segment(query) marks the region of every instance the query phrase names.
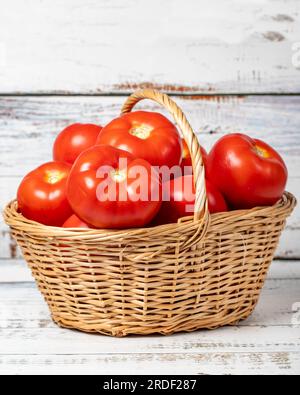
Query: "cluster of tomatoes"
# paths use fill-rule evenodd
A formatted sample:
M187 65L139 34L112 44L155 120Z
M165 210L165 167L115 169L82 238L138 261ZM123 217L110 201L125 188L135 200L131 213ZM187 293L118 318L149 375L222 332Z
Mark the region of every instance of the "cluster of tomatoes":
M181 138L175 125L162 115L154 112L137 111L117 117L104 127L91 124L73 124L64 129L56 138L53 148L53 161L42 165L25 176L19 187L17 197L19 210L26 218L51 226L116 229L147 226L176 222L180 218L192 214L195 197L191 156L185 141ZM254 139L242 134L229 134L216 142L209 154L201 147L203 161L206 177L206 188L209 212L214 213L237 209L247 209L258 206L272 205L283 195L287 179L287 170L283 160L275 150L261 140Z

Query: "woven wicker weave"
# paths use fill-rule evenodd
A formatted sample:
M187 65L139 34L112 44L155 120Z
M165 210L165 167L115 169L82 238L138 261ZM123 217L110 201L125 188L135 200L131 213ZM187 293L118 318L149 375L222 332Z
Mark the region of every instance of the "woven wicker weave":
M28 220L18 213L16 201L11 202L5 209L4 216L31 269L40 290L48 303L54 321L61 326L116 336L157 333L168 334L180 331L191 331L201 328L214 328L235 323L248 317L255 307L276 247L287 217L292 211L296 203L295 198L287 192L275 206L209 215L207 209L202 160L197 140L183 113L169 97L152 90L145 90L133 94L125 104L122 111L127 113L140 99L149 98L162 104L170 111L186 139L192 155L197 192L195 217L184 218L178 223L149 228L114 231L107 230L67 229L50 227Z

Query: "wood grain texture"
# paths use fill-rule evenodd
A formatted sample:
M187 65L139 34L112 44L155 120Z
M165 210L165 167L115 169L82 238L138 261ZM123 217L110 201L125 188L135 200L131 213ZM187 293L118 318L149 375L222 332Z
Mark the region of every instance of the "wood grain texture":
M238 0L212 0L206 3L196 0L154 0L150 2L146 0L91 0L87 3L83 0L29 0L25 2L10 0L0 11L0 92L5 93L83 93L124 92L143 86L154 86L168 91L187 92L300 92L300 77L298 46L300 29L299 0L266 0L242 2Z
M276 262L263 290L258 306L252 316L238 326L222 328L214 331L200 331L188 334L179 334L167 337L159 336L138 337L134 336L121 339L82 333L58 328L50 319L45 303L35 287L29 283L0 283L0 373L14 374L18 373L53 374L97 374L100 368L102 374L120 374L139 373L141 368L148 374L241 374L245 373L260 374L296 374L300 372L300 335L299 328L291 323L293 315L293 304L300 299L300 280L294 276L299 277L300 261L293 264L289 263L282 269L286 262Z
M68 124L78 121L104 124L119 114L121 106L124 101L122 97L0 97L0 206L2 207L15 196L16 190L22 176L41 163L51 159L51 152L53 141L57 133ZM192 125L197 132L201 143L208 149L220 137L226 133L240 131L265 140L280 151L286 162L289 169L289 177L288 190L300 197L300 97L283 96L279 97L270 96L226 97L210 97L193 96L183 98L177 97L176 100L185 112ZM300 247L298 242L300 235L300 207L298 206L293 215L289 220L287 228L281 239L280 245L276 256L293 258L300 257ZM17 258L19 254L2 221L0 225L0 258ZM160 110L157 106L144 102L142 108Z
M238 326L232 327L227 327L211 332L200 331L189 334L182 334L164 338L156 336L143 338L131 337L125 343L119 339L110 338L99 335L91 336L81 333L54 327L51 321L40 321L40 327L36 328L16 322L12 323L16 326L8 328L4 327L2 331L1 340L4 344L0 352L0 356L5 355L29 355L33 354L42 355L62 355L71 354L75 355L127 354L142 354L146 353L171 354L196 354L200 352L237 352L241 351L248 352L271 352L278 351L287 353L298 352L300 347L299 328L291 328L287 326L255 327ZM32 344L34 339L36 347L33 353Z
M61 375L65 374L76 375L113 375L117 374L128 375L138 375L142 372L148 372L145 374L162 375L245 375L299 375L300 353L273 352L267 353L203 353L195 355L191 354L184 355L180 354L133 354L117 355L113 354L97 355L59 355L54 357L46 355L34 355L0 356L0 374L19 375L32 374L33 370L35 375Z

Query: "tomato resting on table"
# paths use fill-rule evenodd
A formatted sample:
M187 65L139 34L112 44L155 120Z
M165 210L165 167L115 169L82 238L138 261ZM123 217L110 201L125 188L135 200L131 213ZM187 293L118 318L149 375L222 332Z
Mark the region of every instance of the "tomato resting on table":
M120 228L140 227L151 221L158 211L161 205L160 190L160 181L158 173L154 170L148 162L142 159L137 159L129 153L110 146L98 145L83 152L73 165L68 181L67 196L75 214L85 222L97 228Z
M235 209L249 209L258 206L266 206L274 204L279 200L283 193L287 182L287 169L283 160L279 154L271 147L263 141L257 139L253 139L243 134L230 134L220 139L213 147L208 157L207 170L207 176L221 192L224 196L229 204Z
M139 111L129 113L125 114L113 120L102 129L97 140L97 144L109 145L129 152L136 157L144 159L154 166L166 166L170 167L180 164L182 155L182 147L181 138L174 124L161 114L153 112Z
M67 228L89 228L91 227L87 224L74 214L73 214L66 220L62 226L62 227Z
M64 222L72 213L71 209L66 196L66 185L71 166L67 164L56 162L49 162L44 164L27 174L22 181L17 192L18 207L21 213L27 218L41 223L46 225L61 226Z
M182 161L181 163L182 175L186 175L193 174L192 165L192 161L189 149L185 140L186 139L182 139L182 148L183 146L182 153ZM200 147L204 168L206 168L207 162L207 157L208 155L205 149L201 146Z
M175 223L177 222L179 218L193 215L195 199L195 189L192 175L184 175L186 176L176 178L170 181L165 182L162 187L162 192L163 200L160 211L154 221L154 224ZM213 184L206 180L206 190L208 202L208 208L211 214L212 213L229 211L225 200L222 195Z
M65 162L66 163L73 164L74 162L81 152L95 145L98 136L102 128L102 127L97 125L91 124L86 124L76 123L67 127L62 131L58 135L55 140L53 148L53 157L55 161Z

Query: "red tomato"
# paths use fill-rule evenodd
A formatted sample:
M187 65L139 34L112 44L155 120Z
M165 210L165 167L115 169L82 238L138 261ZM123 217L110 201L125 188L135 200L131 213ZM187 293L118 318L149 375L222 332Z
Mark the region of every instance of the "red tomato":
M55 161L65 162L66 163L73 164L77 157L85 150L95 145L98 136L102 128L102 127L97 125L91 124L86 124L76 123L67 127L61 132L57 135L53 148L53 157Z
M176 223L180 218L193 215L195 198L195 190L192 175L187 175L165 182L163 185L163 200L161 208L155 220L155 224L172 223ZM208 201L208 206L210 213L224 212L229 210L228 209L227 205L221 193L206 179L206 189Z
M137 111L125 114L115 119L102 129L97 140L97 144L103 144L112 146L129 152L136 157L146 160L153 166L161 166L165 165L169 167L181 164L182 148L181 139L175 125L162 115L154 112Z
M67 228L90 228L88 224L87 224L74 214L73 214L66 220L62 226L62 227Z
M213 147L208 157L208 163L207 167L208 177L223 194L228 202L233 208L240 209L247 209L259 206L266 206L274 204L283 195L287 180L287 169L283 160L279 154L267 144L260 140L251 138L242 134L231 134L220 139Z
M64 221L72 214L66 195L66 187L67 179L71 167L67 164L55 162L48 162L35 169L25 176L18 189L17 196L19 211L27 218L39 222L46 225L57 226L61 226Z
M74 211L82 220L96 228L120 228L141 227L151 221L158 211L161 205L160 192L160 182L158 174L146 160L136 159L129 153L110 146L98 145L83 152L74 163L68 180L67 195Z
M186 175L193 174L193 172L191 168L192 166L192 162L189 149L185 140L183 138L182 141L183 148L182 153L182 161L181 163L182 175ZM206 167L207 161L207 157L208 155L205 149L201 146L200 146L204 167L205 169Z

